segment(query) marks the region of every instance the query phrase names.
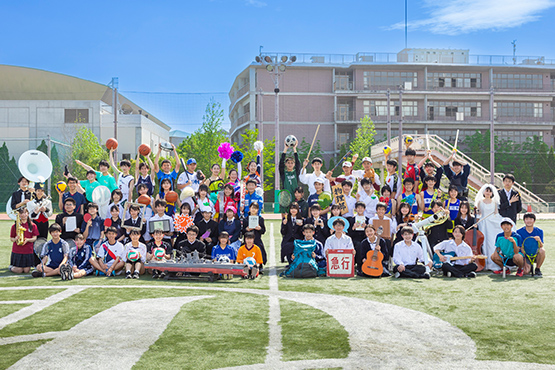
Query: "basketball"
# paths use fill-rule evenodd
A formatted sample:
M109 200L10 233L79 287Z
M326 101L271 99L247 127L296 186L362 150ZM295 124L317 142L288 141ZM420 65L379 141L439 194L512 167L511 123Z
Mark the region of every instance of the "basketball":
M390 154L392 150L391 147L387 146L386 145L383 149L384 155L388 155Z
M151 204L151 197L145 194L143 194L137 198L137 203L139 203L147 206Z
M179 198L178 194L174 191L169 191L165 196L165 198L166 202L171 203L175 203Z
M113 150L117 149L118 145L118 143L116 139L114 138L109 138L106 142L106 147L110 150L115 149Z
M137 262L140 258L141 257L139 252L135 250L130 250L127 254L127 261L130 262Z
M406 146L410 146L413 142L415 140L411 137L413 136L408 135L406 137L405 135L404 142Z
M153 251L153 255L156 260L162 260L165 256L165 250L162 248L155 248Z
M290 147L294 146L297 142L297 138L293 135L288 135L285 140L285 144L289 147Z
M56 183L55 188L58 192L62 193L65 192L66 188L67 188L67 184L63 181L60 181Z
M141 144L138 149L139 153L144 156L148 156L151 152L151 148L146 144Z

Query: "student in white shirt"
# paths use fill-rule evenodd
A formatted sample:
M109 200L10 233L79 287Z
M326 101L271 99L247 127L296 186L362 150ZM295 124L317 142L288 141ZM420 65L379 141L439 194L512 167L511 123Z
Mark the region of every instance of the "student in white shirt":
M346 220L341 217L334 220L332 224L334 230L334 234L327 238L325 243L324 250L327 259L327 251L331 249L355 249L351 238L344 233L344 230L346 226Z
M308 185L310 195L316 193L316 189L314 187L314 182L316 178L320 178L324 180L324 191L331 192L330 184L325 174L321 172L321 168L323 163L322 159L317 157L312 160L312 165L314 172L310 174L307 174L306 167L308 163L308 158L304 160L303 165L299 177L299 181L304 184Z
M360 183L362 188L356 195L356 199L366 204L365 215L367 218L371 219L375 216L376 212L376 207L379 201L378 197L375 193L375 191L371 184L370 180L363 178Z
M470 259L456 260L452 262L454 264L443 263L442 268L445 276L449 277L453 276L458 278L463 277L475 278L477 266L474 262L475 258L471 248L463 239L465 235L465 228L460 225L454 227L453 234L454 239L446 240L437 244L434 248L434 253L439 256L441 262L445 262L447 258L441 254L446 253L454 252L456 257L473 256Z
M402 232L403 241L397 243L394 248L393 257L393 261L395 265L393 270L396 278L402 277L407 278L422 278L429 279L430 275L426 270L425 266L417 264L417 261L424 262L423 249L417 242L413 242L412 240L414 233L412 227L403 227ZM432 262L428 261L428 267L432 268Z
M342 216L346 218L353 217L355 212L355 205L357 201L354 197L350 195L353 185L352 181L346 180L341 183L342 187L343 195L344 195L348 211ZM334 199L331 204L336 204ZM328 212L323 212L326 213Z
M170 226L170 232L164 232L164 238L163 240L171 243L172 238L174 230L174 225L173 218L165 214L165 211L167 203L164 199L159 199L155 201L155 208L156 214L152 216L147 224L147 233L153 237L154 230L150 230L150 223L153 221L163 220L168 219Z

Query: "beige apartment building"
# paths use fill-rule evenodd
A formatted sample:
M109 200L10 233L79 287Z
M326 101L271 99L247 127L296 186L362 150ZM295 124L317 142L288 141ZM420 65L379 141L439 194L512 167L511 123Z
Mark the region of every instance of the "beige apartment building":
M436 134L454 143L456 130L460 128L460 138L489 128L491 121L490 107L493 100L493 117L497 136L520 143L534 135L541 136L550 147L554 144L555 106L555 60L536 57L473 55L467 50L425 49L405 49L398 53L360 53L353 55L266 53L261 57L267 56L278 62L282 56L296 56L297 60L286 68L279 81L279 125L281 142L289 133L310 142L319 123L318 139L327 157L335 154L342 144L349 142L355 134L360 119L366 115L372 118L377 129L376 142L386 138L388 115L387 94L390 98L389 111L393 137L397 135L401 110L403 114L404 133ZM230 134L233 140L239 140L240 134L248 128L259 128L264 139L275 137L275 96L272 76L261 63L254 62L237 75L230 91ZM400 87L402 87L402 111L399 104Z

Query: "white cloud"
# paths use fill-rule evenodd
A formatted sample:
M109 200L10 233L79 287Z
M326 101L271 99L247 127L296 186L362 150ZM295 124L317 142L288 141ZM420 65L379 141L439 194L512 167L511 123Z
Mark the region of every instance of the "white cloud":
M411 29L427 28L431 33L454 35L484 30L500 30L519 26L538 19L541 12L555 6L555 0L453 0L449 2L442 0L426 0L426 6L429 10L429 18L411 22L407 25ZM389 29L404 29L404 21L390 26ZM410 18L410 2L409 4L409 20Z
M267 3L263 1L257 0L245 0L245 4L249 6L259 7L263 7L267 6Z

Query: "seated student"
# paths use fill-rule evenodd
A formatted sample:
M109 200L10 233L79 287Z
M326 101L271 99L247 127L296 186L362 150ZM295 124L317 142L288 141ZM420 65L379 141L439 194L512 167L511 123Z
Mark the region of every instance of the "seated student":
M372 224L365 225L365 232L366 238L361 242L359 250L356 254L357 275L362 276L369 277L362 270L362 265L367 261L368 252L376 250L382 253L383 257L382 264L383 268L383 272L381 277L387 277L391 276L388 270L389 253L384 238L378 238L375 228Z
M253 243L255 238L254 233L250 232L246 232L244 239L244 243L239 249L237 253L237 263L244 263L245 259L251 257L255 259L256 265L250 267L248 273L248 277L252 278L256 277L259 270L261 271L263 266L262 253L259 247Z
M124 219L125 217L124 213L125 205L126 200L123 199L123 194L121 190L117 189L116 189L112 191L111 196L111 201L108 206L109 211L113 205L118 206L119 212L119 217L120 219ZM107 214L106 217L108 217L112 214Z
M218 237L218 244L212 248L211 258L215 261L218 261L221 257L225 256L229 258L230 262L234 262L237 257L236 250L229 245L229 234L223 230Z
M257 182L251 178L247 181L246 186L246 193L244 197L244 203L241 208L245 217L248 217L250 205L256 202L259 206L258 213L260 215L260 211L263 206L263 199L260 195L256 194Z
M86 199L83 194L78 191L78 185L79 183L76 177L68 177L67 184L67 190L63 194L59 192L59 197L58 206L61 210L65 205L65 201L70 198L74 200L75 204L75 212L82 215L84 212L84 206L86 203Z
M230 237L230 245L233 249L237 251L241 244L240 237L242 228L241 225L241 221L237 218L236 214L237 210L232 206L228 206L226 210L225 214L219 224L218 231L220 234L224 231L227 232Z
M538 245L538 250L536 260L536 267L534 273L536 276L541 277L542 273L540 269L544 261L546 256L544 247L543 238L543 231L539 228L534 226L536 220L536 216L533 213L529 212L524 214L523 219L525 226L517 230L517 232L520 236L523 242L529 237L533 238L537 241ZM529 259L525 257L526 263L524 267L524 274L531 272L532 267Z
M344 231L346 224L344 218L339 218L334 220L332 224L334 231L333 235L327 238L324 246L324 250L327 259L327 251L331 249L354 249L353 241Z
M22 176L18 180L19 189L12 194L11 201L11 207L13 211L25 205L32 200L32 194L28 187L29 187L29 180ZM60 205L60 209L62 208Z
M458 225L454 227L453 234L454 239L446 240L438 244L433 248L436 255L438 255L441 261L445 263L446 259L442 254L445 253L454 252L456 257L469 256L473 257L469 259L459 260L452 261L453 264L443 263L442 268L445 276L450 277L452 276L457 278L464 277L475 278L477 266L474 262L475 258L471 249L465 241L464 243L465 230L463 226Z
M506 266L517 266L518 268L516 275L517 276L522 278L525 265L524 257L520 249L522 242L520 235L512 231L512 230L515 225L512 219L506 217L501 220L501 227L503 231L496 236L496 242L495 244L496 248L494 252L491 256L491 260L502 269L494 271L495 274L501 274L503 271L503 259L501 255L509 259L506 262ZM500 250L501 246L499 241L504 238L511 242L513 247L510 251L505 251L504 255ZM506 273L510 273L509 268Z
M445 220L445 222L436 225L431 227L428 232L427 238L431 248L433 249L435 245L449 238L447 229L452 225L450 220ZM443 210L442 205L442 200L434 200L431 204L431 209L434 214L442 210Z
M414 233L412 227L403 227L401 231L403 237L403 241L401 241L394 246L393 258L395 278L403 277L406 278L422 278L429 279L430 275L426 270L425 266L416 264L417 260L424 263L423 248L416 242L412 241ZM428 261L428 267L432 268L432 262Z
M309 215L308 216L309 211L309 207L308 203L304 198L304 190L302 186L300 186L295 189L294 194L294 201L298 204L300 212L300 216L303 218L307 218Z
M139 230L133 228L130 232L131 241L125 245L125 249L124 253L125 259L126 279L139 279L140 275L144 274L145 270L144 268L144 264L146 260L147 253L145 245L139 241L141 235ZM130 252L137 252L139 255L137 260L131 260L129 256Z
M120 217L119 218L120 209L117 205L113 205L109 208L110 212L110 216L112 216L108 218L110 221L110 226L115 228L117 232L116 240L122 243L125 237L125 233L123 229L121 227L122 221Z
M61 266L67 263L69 256L69 246L67 242L61 238L62 229L60 225L55 223L48 228L52 238L43 247L41 254L42 263L36 266L36 270L32 274L33 277L51 276L61 275L60 270ZM69 275L64 274L63 278L68 279Z
M376 233L378 230L378 226L376 226L380 221L385 221L389 223L389 235L385 235L385 229L381 236L381 238L385 240L385 242L388 252L389 252L388 257L392 257L392 241L395 236L397 226L396 221L391 219L390 217L386 216L386 212L387 206L383 203L379 202L376 207L376 216L369 220L369 223L375 226Z
M346 180L341 183L343 193L346 201L348 211L342 216L346 218L353 217L355 213L355 205L357 201L354 196L350 196L353 185L352 181ZM335 204L335 198L332 203L333 204ZM326 212L323 213L327 213L327 210Z
M319 204L316 204L310 207L310 212L311 216L305 220L305 225L310 224L314 226L314 238L319 241L323 245L326 239L330 236L330 231L327 222L328 219L326 214L321 214L321 208Z
M283 263L286 257L289 264L292 262L291 258L294 248L294 239L302 239L302 227L304 223L302 218L299 213L299 207L297 203L293 202L289 207L289 212L287 216L283 218L280 232L282 236L281 249L281 260Z
M92 246L87 244L85 238L83 234L77 234L75 238L75 248L71 248L70 252L70 256L69 260L72 267L73 277L75 279L83 277L89 275L93 273L96 267L100 267L93 256Z
M140 233L140 237L139 241L142 243L145 243L145 240L143 236L146 232L146 223L142 221L140 214L142 209L136 204L131 204L128 209L129 209L129 218L126 219L123 224L123 228L125 231L125 240L124 238L126 244L131 241L130 233L134 228L138 229Z
M204 243L198 239L199 230L197 226L192 225L187 228L187 238L179 243L181 244L175 246L176 252L184 256L195 251L197 251L199 255L199 258L203 258L207 257L206 252L206 247Z
M355 206L356 215L347 219L349 222L350 226L347 232L350 237L351 237L354 247L357 252L360 250L360 245L366 236L365 233L365 228L369 223L369 219L365 215L365 203L358 201Z
M202 219L195 223L199 230L199 240L205 243L206 249L206 254L211 255L212 247L217 243L218 229L219 225L216 221L212 219L212 208L202 205L200 211L201 216L202 214Z
M85 243L90 246L94 246L96 241L104 239L104 220L98 214L98 204L90 202L88 206L87 213L90 214L90 221L81 223L81 234L85 237L86 241Z
M19 244L18 231L15 223L11 226L10 239L13 242L10 263L10 271L13 273L29 273L32 266L35 266L34 253L34 243L36 240L39 233L37 226L29 219L28 211L26 207L22 207L17 210L20 218L20 227L24 228L23 239Z
M419 204L419 199L414 192L415 181L410 177L404 179L403 183L405 190L399 197L399 202L404 203L408 203L411 208L411 213L416 216L420 207Z
M309 208L313 205L318 203L319 196L323 193L324 185L324 180L321 178L315 178L313 187L314 185L315 192L311 194L308 198L307 202ZM323 209L323 213L327 213L329 210L329 208Z
M115 227L111 226L106 229L105 233L107 240L101 244L97 254L97 260L98 266L96 274L99 275L112 276L121 273L124 267L124 262L126 258L124 245L120 242L116 240L118 233Z
M65 240L74 239L77 234L81 232L81 228L83 221L83 215L75 212L75 207L76 203L73 198L67 198L64 202L64 212L57 215L55 221L61 228L61 238ZM68 230L68 226L67 222L72 219L73 219L74 228Z
M454 220L454 225L456 226L460 225L464 227L465 229L466 230L475 224L475 219L470 213L470 205L468 201L461 201L460 205L459 206L459 211L456 218Z
M165 214L166 208L166 201L162 199L155 200L155 208L156 214L151 217L150 222L155 221L164 220L168 220L170 225L170 231L164 232L164 240L171 243L172 238L174 231L174 225L173 218ZM150 234L153 232L149 230L147 224L147 229Z
M392 217L396 212L396 200L392 197L392 193L390 188L389 185L384 185L381 189L381 194L382 196L378 200L386 205L386 210L385 214L389 216L387 217Z
M186 215L192 218L192 210L190 204L184 201L181 205L180 210L180 214L182 215ZM176 245L183 240L187 238L186 232L181 232L177 230L174 230L174 239L173 244Z
M173 255L173 249L170 243L163 240L164 234L162 230L156 229L153 233L153 238L147 243L146 248L146 260L148 261L153 260L154 250L159 249L163 249L165 253L164 258L168 260L172 259ZM154 279L159 278L165 278L167 272L161 272L158 270L152 270L152 276Z
M363 178L360 183L362 187L362 191L359 190L356 196L357 201L362 201L365 205L365 216L370 219L374 217L376 212L376 206L380 199L375 195L375 191L371 183L367 178Z
M254 244L260 248L262 255L263 260L263 264L267 264L267 256L266 252L265 247L262 240L262 235L266 233L265 223L264 219L260 213L258 203L251 203L249 211L249 217L256 216L258 217L258 224L256 227L252 228L249 227L249 222L248 218L244 220L243 230L243 234L246 234L248 232L252 232L255 237Z
M35 223L39 232L39 237L47 239L48 235L49 218L52 214L53 210L51 200L45 195L44 188L43 184L37 182L35 185L35 192L33 197L36 202L36 207L32 210L29 216L31 220Z
M312 255L318 267L318 268L326 269L326 256L325 256L323 243L316 239L315 238L315 228L313 224L304 224L302 230L305 241L309 241L314 240L316 246ZM294 260L295 256L293 253L291 259Z

